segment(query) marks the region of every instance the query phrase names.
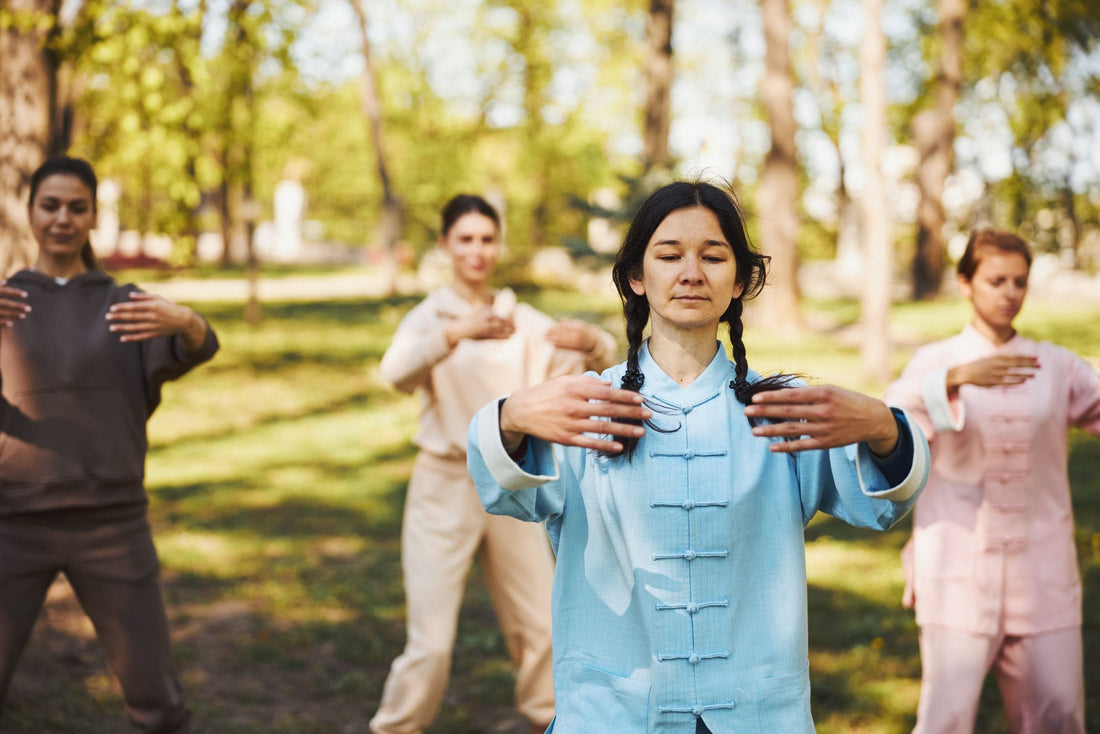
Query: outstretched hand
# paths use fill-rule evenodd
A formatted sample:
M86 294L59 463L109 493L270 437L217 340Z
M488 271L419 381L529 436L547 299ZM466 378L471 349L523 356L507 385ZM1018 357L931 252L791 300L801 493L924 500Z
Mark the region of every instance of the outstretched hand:
M622 447L617 441L589 434L609 434L613 436L641 437L644 433L644 427L627 423L619 423L616 419L646 420L652 413L642 405L643 398L639 393L611 387L610 382L589 376L571 375L561 377L515 392L504 401L500 417L500 432L506 448L515 449L526 435L557 443L613 452L621 451Z
M950 368L947 375L947 388L951 393L964 384L971 384L980 387L995 387L1021 384L1035 375L1040 367L1037 357L1032 355L1012 354L997 354Z
M898 434L897 423L890 409L880 400L855 392L834 386L814 386L782 389L758 393L753 398L753 403L745 408L745 414L750 417L784 421L755 426L752 433L757 436L787 438L791 440L773 443L769 448L774 452L792 452L810 449L827 449L865 441L874 454L885 457L897 446Z
M26 302L28 295L25 291L7 285L7 280L0 281L0 326L11 327L16 320L24 319L32 309Z
M162 336L181 335L188 351L195 352L201 348L207 329L205 321L189 307L177 304L159 295L135 291L130 293L130 300L113 304L105 317L110 322L109 331L118 333L121 342L143 341Z

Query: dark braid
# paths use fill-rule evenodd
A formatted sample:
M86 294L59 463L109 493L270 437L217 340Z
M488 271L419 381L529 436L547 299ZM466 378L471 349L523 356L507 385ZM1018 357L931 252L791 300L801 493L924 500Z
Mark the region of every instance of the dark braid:
M749 406L754 395L762 392L789 387L799 376L791 374L777 374L749 383L747 357L743 339L744 325L741 317L743 310L743 300L739 298L732 301L723 318L729 328L729 332L735 366L735 377L729 384L739 402ZM756 425L764 421L758 418L748 418L750 425Z
M639 353L643 344L644 330L649 318L649 305L647 299L631 294L632 297L625 297L623 306L626 323L626 334L628 343L626 364L627 368L621 381L621 389L639 392L644 382L644 376L639 367ZM639 439L635 437L618 437L619 442L623 445L623 450L614 455L625 455L629 460L634 455ZM642 420L630 419L618 419L622 422L637 425L643 425Z

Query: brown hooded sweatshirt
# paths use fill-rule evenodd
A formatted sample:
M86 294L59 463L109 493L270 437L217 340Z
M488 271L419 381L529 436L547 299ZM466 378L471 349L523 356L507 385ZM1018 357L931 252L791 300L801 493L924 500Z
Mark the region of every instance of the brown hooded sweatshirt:
M32 311L11 327L0 328L0 516L69 508L101 507L146 502L143 480L147 447L146 422L160 402L161 386L214 356L219 342L210 328L199 355L188 355L179 336L124 343L108 329L106 315L111 304L127 301L135 285L120 286L101 270L87 271L62 284L36 271L23 270L10 277L7 285L26 290Z

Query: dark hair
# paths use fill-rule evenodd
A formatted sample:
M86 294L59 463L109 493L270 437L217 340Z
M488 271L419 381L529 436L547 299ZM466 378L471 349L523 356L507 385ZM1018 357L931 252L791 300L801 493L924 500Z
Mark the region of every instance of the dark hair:
M480 196L467 194L460 194L453 197L444 207L442 211L441 235L445 237L453 225L464 215L473 212L479 213L491 219L498 228L500 227L500 218L496 209L487 201Z
M47 160L36 169L32 175L30 183L30 192L28 200L28 212L32 208L39 189L43 181L55 175L69 175L77 178L89 189L91 201L92 211L97 212L97 179L91 164L83 159L61 156ZM99 269L99 263L91 246L90 241L86 241L82 247L80 255L85 267L90 270Z
M744 344L742 315L745 301L758 295L765 285L769 257L755 250L748 238L741 211L731 188L698 180L673 182L658 189L645 200L636 212L617 255L613 270L613 279L623 304L627 341L627 369L621 381L622 389L639 391L645 379L637 364L645 327L649 320L650 308L646 296L634 294L629 280L641 278L645 251L654 233L668 215L682 209L704 207L716 215L723 234L732 248L737 270L737 282L742 288L741 295L733 299L721 318L728 328L735 366L735 378L729 385L741 403L748 404L756 393L786 387L796 376L779 374L749 383L747 358ZM625 449L620 453L631 459L639 440L633 437L618 437Z
M968 281L972 279L981 261L985 249L993 248L1004 252L1020 254L1025 260L1030 270L1032 258L1030 249L1026 241L1018 235L1008 231L992 229L980 229L972 232L969 238L964 252L957 265L957 274Z

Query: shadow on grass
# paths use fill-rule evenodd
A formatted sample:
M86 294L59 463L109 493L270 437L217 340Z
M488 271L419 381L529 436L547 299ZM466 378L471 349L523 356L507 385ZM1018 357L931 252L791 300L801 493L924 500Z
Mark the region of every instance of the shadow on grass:
M876 602L863 596L835 589L809 585L808 596L812 710L817 721L823 722L829 719L843 720L849 725L887 725L889 731L910 731L915 720L915 712L898 711L897 695L891 695L895 684L903 680L918 685L920 675L916 627L910 611Z

